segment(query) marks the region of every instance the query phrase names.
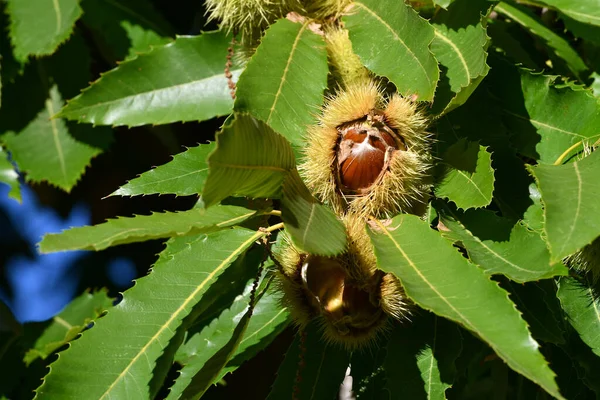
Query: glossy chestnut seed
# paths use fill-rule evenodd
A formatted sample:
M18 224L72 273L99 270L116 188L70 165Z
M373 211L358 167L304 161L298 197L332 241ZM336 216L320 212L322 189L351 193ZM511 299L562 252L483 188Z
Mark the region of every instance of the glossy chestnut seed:
M388 127L373 125L367 122L360 122L344 128L338 128L341 137L337 154L338 176L342 192L349 194L359 194L369 188L378 181L385 171L388 165L390 157L393 151L399 149Z

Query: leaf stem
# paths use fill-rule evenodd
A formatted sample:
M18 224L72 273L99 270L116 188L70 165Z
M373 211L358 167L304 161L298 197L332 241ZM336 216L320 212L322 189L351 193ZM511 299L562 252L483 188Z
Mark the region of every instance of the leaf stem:
M555 161L553 165L561 165L564 160L570 152L582 144L582 141L579 141L570 147L564 152L560 155L558 159Z
M265 213L265 215L279 216L279 218L282 214L283 213L279 210L272 210L269 212Z
M282 222L277 224L276 224L264 229L264 232L271 232L276 230L281 229L284 227L284 223Z

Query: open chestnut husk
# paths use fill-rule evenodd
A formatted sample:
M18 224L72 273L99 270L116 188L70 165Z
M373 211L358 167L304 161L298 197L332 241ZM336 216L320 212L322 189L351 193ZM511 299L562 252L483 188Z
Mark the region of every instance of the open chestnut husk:
M307 185L320 200L329 203L338 214L352 213L364 216L371 215L379 218L391 216L401 212L419 213L427 201L430 185L429 172L431 164L430 146L431 138L426 130L427 120L414 103L396 94L386 97L372 81L362 81L341 91L326 104L317 124L309 129L305 151L305 160L300 168Z

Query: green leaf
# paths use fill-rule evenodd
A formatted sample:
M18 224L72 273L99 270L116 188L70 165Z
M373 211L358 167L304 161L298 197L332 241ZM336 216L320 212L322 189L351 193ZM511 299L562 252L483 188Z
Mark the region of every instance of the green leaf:
M491 155L486 148L476 143L462 139L449 147L442 157L442 165L443 169L441 181L435 186L434 190L437 197L449 199L460 208L467 209L487 206L491 203L494 186L494 170L491 164Z
M509 4L504 1L495 6L494 10L502 14L508 18L519 24L541 38L553 49L557 56L564 60L569 70L573 73L575 77L580 78L584 75L588 68L577 52L571 46L568 41L559 36L546 26L535 16L526 9L518 6Z
M312 324L305 331L297 334L286 354L285 358L278 371L277 376L267 400L274 400L295 398L299 400L310 399L335 399L349 364L349 354L338 346L328 345L322 339L322 333ZM305 347L303 354L304 363L299 367L300 352L301 347ZM301 344L301 337L304 333L305 336L304 344ZM300 380L295 379L299 372ZM296 387L297 392L293 393Z
M416 95L418 100L429 101L433 99L435 90L439 77L439 71L436 60L429 48L435 36L435 32L432 26L418 15L411 7L401 2L393 0L365 0L355 2L350 15L343 18L355 52L361 59L365 66L376 74L389 78L402 95Z
M149 391L148 385L152 377L155 361L159 358L179 327L205 293L231 263L265 233L242 229L231 229L213 233L170 239L149 276L139 279L134 287L125 292L123 301L102 318L67 350L59 354L58 360L52 364L43 384L37 391L36 398L45 399L103 399L112 398L147 399L154 396ZM101 348L101 357L91 357L90 354L96 354Z
M56 86L52 86L49 93L49 97L45 102L45 107L20 133L9 132L3 136L3 141L21 171L26 173L26 181L37 182L46 181L68 192L74 187L93 157L100 153L101 149L86 144L75 139L68 131L65 121L59 118L52 118L63 104L61 96Z
M223 32L212 32L193 37L179 37L173 42L144 54L132 60L124 62L114 69L106 73L81 94L73 99L60 111L59 116L69 119L101 125L118 125L137 126L147 124L164 124L182 121L200 121L230 113L233 104L223 71L230 39ZM231 72L236 76L241 71L234 67Z
M477 234L489 236L502 224L510 224L509 220L499 217L488 211L482 210L472 210L465 213L454 211L449 207L441 207L438 211L444 226L450 230L451 234L441 233L453 241L461 243L467 250L470 260L479 266L489 275L502 274L520 283L553 277L559 275L568 275L568 269L561 263L550 263L550 255L545 242L538 232L531 231L519 223L515 224L510 233L508 240L484 240L488 237L478 237ZM487 224L483 224L483 220L489 220ZM490 218L484 214L492 214Z
M456 375L455 361L461 352L461 335L459 330L454 324L434 316L426 316L429 318L417 320L409 327L398 326L394 329L387 348L387 355L384 365L388 377L386 387L392 398L421 399L446 399L445 391L452 386Z
M600 357L600 300L591 287L580 282L573 278L568 277L564 277L559 280L557 296L572 325L578 333L583 341L589 346L596 355Z
M61 233L45 235L40 245L41 252L45 253L78 249L99 251L112 246L174 236L179 236L210 232L241 223L257 213L242 207L232 206L217 206L209 209L195 208L187 211L158 213L146 216L140 215L129 218L123 218L113 219L98 225L72 228Z
M600 5L596 2L592 2L585 0L544 0L544 3L557 9L572 18L579 21L590 24L600 26Z
M74 25L82 12L78 0L30 0L26 1L18 0L8 0L7 12L11 21L9 32L14 49L14 54L16 59L23 62L30 56L39 56L52 54L60 44L67 40L73 31Z
M310 193L295 170L285 178L283 189L283 198L281 203L282 213L282 218L285 224L285 228L296 247L310 254L333 256L342 252L346 244L346 234L345 227L331 210L317 201Z
M569 86L558 88L553 85L557 77L534 74L495 59L492 64L492 90L501 102L504 122L514 134L511 138L512 143L517 147L520 153L545 164L552 164L569 148L580 141L594 143L600 135L596 128L600 123L600 104L590 91L576 90Z
M309 29L310 19L301 24L282 19L269 27L258 48L240 77L236 92L235 110L249 113L267 124L290 141L297 151L304 146L304 137L307 126L315 123L315 115L323 103L323 93L327 86L327 54L323 40Z
M266 124L247 115L237 114L235 120L224 127L222 131L217 134L217 148L209 157L209 174L204 188L203 197L206 207L215 204L229 196L236 195L252 197L280 197L283 181L289 172L295 168L295 160L293 152L289 144L285 138L275 132Z
M489 39L482 24L482 14L486 14L491 4L487 1L457 0L450 5L447 10L441 10L435 14L432 23L435 29L435 37L431 45L432 51L442 67L442 75L439 86L436 91L436 96L433 108L433 113L445 113L465 103L468 98L488 72L490 67L486 64L487 54L486 50Z
M583 160L559 166L541 165L528 168L536 179L544 206L545 230L552 262L556 262L589 244L600 235L600 185L598 185L598 176L600 176L600 152L595 151Z
M4 149L0 146L0 182L6 184L10 187L10 191L8 192L8 196L13 199L21 203L20 185L18 180L19 176L15 170L13 166L8 159L8 155Z
M445 9L447 9L455 0L433 0L433 3Z
M154 46L166 44L172 40L173 30L160 14L153 9L152 3L142 0L129 0L125 2L114 0L82 0L83 13L82 21L89 29L99 49L108 60L113 62L125 59L132 59L139 53L147 52Z
M36 339L30 344L31 348L25 355L25 362L29 364L40 356L43 360L55 351L70 341L77 337L78 334L85 329L88 324L96 319L112 306L114 300L107 296L106 290L102 290L92 293L86 292L73 300L57 315L53 317L50 321L37 323L29 323L24 325L24 340L29 341L31 337Z
M211 143L190 148L185 151L174 156L172 161L144 173L122 186L109 196L131 196L157 194L174 194L178 196L183 196L194 195L202 193L205 181L208 174L208 156L214 149L216 144L212 141Z
M385 400L389 399L389 394L385 388L387 379L386 372L383 365L387 352L386 350L387 346L382 341L378 341L372 349L361 350L353 352L350 363L351 369L350 373L353 379L352 384L352 392L356 397L357 400Z
M473 332L490 345L503 360L514 370L538 384L554 397L562 398L555 383L553 374L539 350L539 346L531 336L526 325L505 291L487 277L482 271L471 264L449 243L417 216L409 215L400 215L392 219L388 228L380 224L381 234L371 230L370 234L378 261L378 265L381 270L394 273L400 280L408 296L423 308L457 322Z

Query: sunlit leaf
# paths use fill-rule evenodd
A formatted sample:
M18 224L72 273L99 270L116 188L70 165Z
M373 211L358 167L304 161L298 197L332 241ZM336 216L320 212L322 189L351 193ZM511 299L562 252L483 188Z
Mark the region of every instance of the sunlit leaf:
M10 191L8 193L9 197L16 200L20 202L21 200L19 177L13 166L8 159L8 155L5 150L0 147L0 183L4 183L10 187Z
M544 3L550 6L554 7L572 18L582 22L595 25L600 26L600 4L594 2L590 2L586 0L544 0Z
M74 339L91 322L112 306L113 300L107 296L106 290L102 290L94 293L87 292L79 296L73 300L57 315L47 322L29 323L24 325L24 341L29 342L31 338L35 337L35 341L30 344L31 348L25 356L25 362L29 364L38 357L45 358L65 344Z
M74 25L82 13L78 0L55 0L51 1L41 0L9 0L7 10L11 22L9 31L14 50L15 58L23 63L30 55L39 56L52 54L60 44L67 40L73 31Z
M600 176L600 152L594 152L583 160L559 166L541 165L530 167L530 171L534 176L538 184L544 206L545 224L545 230L552 261L556 262L580 249L591 242L600 235L600 185L598 185L598 176Z
M492 90L501 102L501 110L505 124L513 134L511 141L518 149L520 153L544 164L552 164L566 151L578 142L594 143L600 136L596 128L600 123L600 104L590 91L576 90L569 86L558 88L554 85L556 77L531 73L495 59L492 65ZM576 154L577 148L569 154Z
M432 100L439 77L439 71L436 60L429 48L435 34L433 27L425 20L420 17L411 7L395 0L366 0L354 2L350 15L343 17L353 45L353 49L361 59L365 66L376 74L387 77L394 83L401 94L408 95L416 95L418 100L428 101ZM399 61L403 67L399 69Z
M465 247L472 262L478 265L488 274L502 274L517 282L524 282L553 277L559 275L568 275L568 269L561 263L550 263L550 255L545 242L538 232L532 232L520 223L515 224L510 231L510 237L500 238L490 238L501 225L512 225L511 221L497 216L488 211L480 210L474 210L463 213L453 210L449 207L441 207L438 211L442 222L451 232L442 234Z
M203 295L233 261L265 233L242 229L231 229L213 233L171 239L157 261L150 275L138 280L135 286L124 293L124 299L80 338L72 343L70 348L60 353L58 360L52 364L42 386L38 388L36 399L63 399L67 398L90 399L112 398L147 399L155 395L149 392L148 385L153 375L154 366L185 317L190 314ZM89 357L101 348L102 357Z
M140 215L129 218L123 218L113 219L98 225L93 226L75 227L61 233L46 235L40 244L40 250L45 253L77 249L98 251L112 246L174 236L179 236L210 232L241 223L257 213L242 207L232 206L217 206L209 209L195 208L187 211L158 213L146 216Z
M247 115L238 114L234 121L225 126L217 136L217 148L210 156L208 162L210 170L203 193L203 201L207 207L216 203L229 196L236 195L254 197L277 198L281 196L283 181L289 172L295 168L295 159L291 147L285 138L275 132L266 124Z
M155 194L174 194L180 196L194 195L202 192L206 178L208 174L208 155L215 149L215 142L190 148L185 151L174 156L170 162L143 173L138 177L133 179L113 193L109 196L131 196Z
M387 227L379 222L379 232L371 230L370 235L375 248L379 268L386 272L392 272L399 278L408 296L423 308L457 322L475 333L493 348L496 352L511 368L535 382L555 397L562 398L554 379L554 375L539 350L539 346L531 336L526 324L505 291L501 289L480 270L470 263L449 243L417 216L409 215L399 215L391 220Z
M45 102L45 108L19 133L10 132L3 136L3 140L12 157L22 172L26 173L26 180L34 182L46 181L66 191L70 191L75 185L94 156L100 153L101 149L97 148L76 140L69 132L65 121L59 118L51 118L59 110L63 103L57 87L53 86L50 90L49 97Z
M190 37L183 36L164 46L154 48L149 52L129 61L124 62L114 69L106 73L81 94L68 102L59 115L64 118L101 125L118 125L137 126L147 124L164 124L180 121L200 121L229 114L233 103L223 71L230 39L223 32L210 32L198 36ZM241 70L234 67L231 72L237 77Z
M579 78L588 70L588 68L577 52L572 48L568 41L555 33L540 20L525 8L503 2L495 6L494 10L502 14L508 18L519 24L541 38L553 49L557 56L563 59L568 67L575 76Z
M491 155L486 148L477 143L461 140L448 148L442 158L442 168L440 182L435 185L435 193L437 197L448 199L462 209L466 209L485 206L490 204L494 187L494 171L491 164Z
M591 348L594 353L600 357L600 300L592 288L572 278L565 277L560 279L557 295L563 309L566 313L571 324L579 334L582 340Z
M432 111L437 113L448 112L464 103L486 75L489 69L486 63L488 39L485 29L482 24L482 14L486 14L491 5L488 1L456 0L445 10L438 11L432 21L435 31L435 37L431 45L431 50L442 67L442 77L438 86Z
M349 364L349 357L348 352L338 346L329 345L322 340L322 334L314 325L305 330L306 337L302 346L300 337L304 333L298 333L287 352L285 358L278 371L277 376L267 400L275 400L293 398L300 400L309 399L328 399L336 397ZM304 362L298 372L301 346L311 350L303 353ZM295 378L300 375L299 381Z
M303 23L295 23L283 18L271 26L268 30L240 78L237 86L235 107L236 111L246 112L263 121L290 141L296 150L303 146L306 127L315 122L315 116L323 102L323 93L327 85L327 55L323 39L309 29L310 19Z

